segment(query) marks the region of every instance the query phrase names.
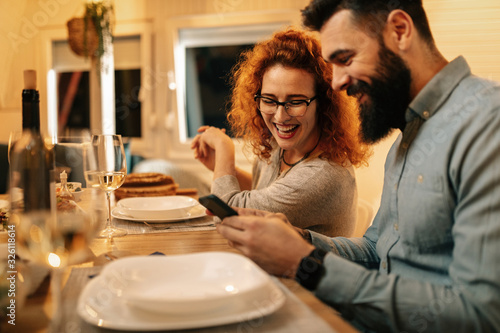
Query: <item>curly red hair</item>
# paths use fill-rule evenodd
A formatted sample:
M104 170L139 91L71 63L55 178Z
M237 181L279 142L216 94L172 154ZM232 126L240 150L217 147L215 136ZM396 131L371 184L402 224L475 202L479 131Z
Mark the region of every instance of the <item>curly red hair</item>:
M278 64L288 67L305 70L313 75L314 79L318 105L317 109L318 115L317 119L321 134L320 148L323 152L319 157L345 165L351 164L355 166L366 164L368 153L367 147L360 142L358 133L359 127L359 121L350 99L343 93L335 92L331 86L332 78L332 66L322 59L320 43L312 33L294 28L289 29L275 33L270 39L257 43L254 48L243 53L239 62L233 69L232 74L233 91L231 101L231 108L228 114L228 120L234 136L243 138L252 148L253 153L262 159L267 160L271 156L273 137L266 125L260 113L254 100L254 95L260 92L262 85L262 78L267 69Z

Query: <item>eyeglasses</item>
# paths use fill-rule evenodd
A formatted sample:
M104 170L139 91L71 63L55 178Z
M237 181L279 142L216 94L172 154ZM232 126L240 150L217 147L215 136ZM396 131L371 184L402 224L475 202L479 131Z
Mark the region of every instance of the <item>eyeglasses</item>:
M260 112L270 115L272 115L276 113L279 106L283 106L286 113L290 116L294 117L298 117L302 116L306 113L307 109L311 102L315 100L318 96L315 96L309 99L299 99L282 102L280 102L270 98L256 94L254 97L254 99Z

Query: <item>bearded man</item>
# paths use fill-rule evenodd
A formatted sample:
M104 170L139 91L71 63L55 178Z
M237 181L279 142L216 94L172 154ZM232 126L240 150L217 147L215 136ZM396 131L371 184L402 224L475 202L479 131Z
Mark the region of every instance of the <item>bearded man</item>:
M393 332L500 332L500 84L473 76L463 56L449 62L440 54L433 39L421 0L313 0L303 11L304 25L320 32L323 57L333 65L334 73L332 86L358 99L362 138L367 143L377 142L394 130L402 131L387 156L381 205L372 225L362 238L330 238L311 231L300 232L290 226L283 215L251 210L238 209L239 215L224 219L217 229L233 246L272 274L294 278L319 298L336 309L359 329L366 331Z

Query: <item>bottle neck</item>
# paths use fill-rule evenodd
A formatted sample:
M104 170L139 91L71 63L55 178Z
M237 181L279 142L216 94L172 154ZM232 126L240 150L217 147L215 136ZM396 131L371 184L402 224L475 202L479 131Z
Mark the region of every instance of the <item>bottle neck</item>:
M22 93L22 124L23 130L27 129L31 130L35 132L40 132L40 120L39 97L39 91L32 89L25 89Z

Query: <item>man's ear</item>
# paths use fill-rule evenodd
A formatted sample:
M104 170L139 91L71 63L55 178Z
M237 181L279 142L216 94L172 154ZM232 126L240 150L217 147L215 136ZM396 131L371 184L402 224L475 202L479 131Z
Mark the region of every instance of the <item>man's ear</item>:
M409 14L402 10L397 9L390 12L387 18L386 26L384 30L384 40L387 46L391 49L396 49L400 51L404 51L408 50L411 44L413 38L415 38L416 30L412 19Z

